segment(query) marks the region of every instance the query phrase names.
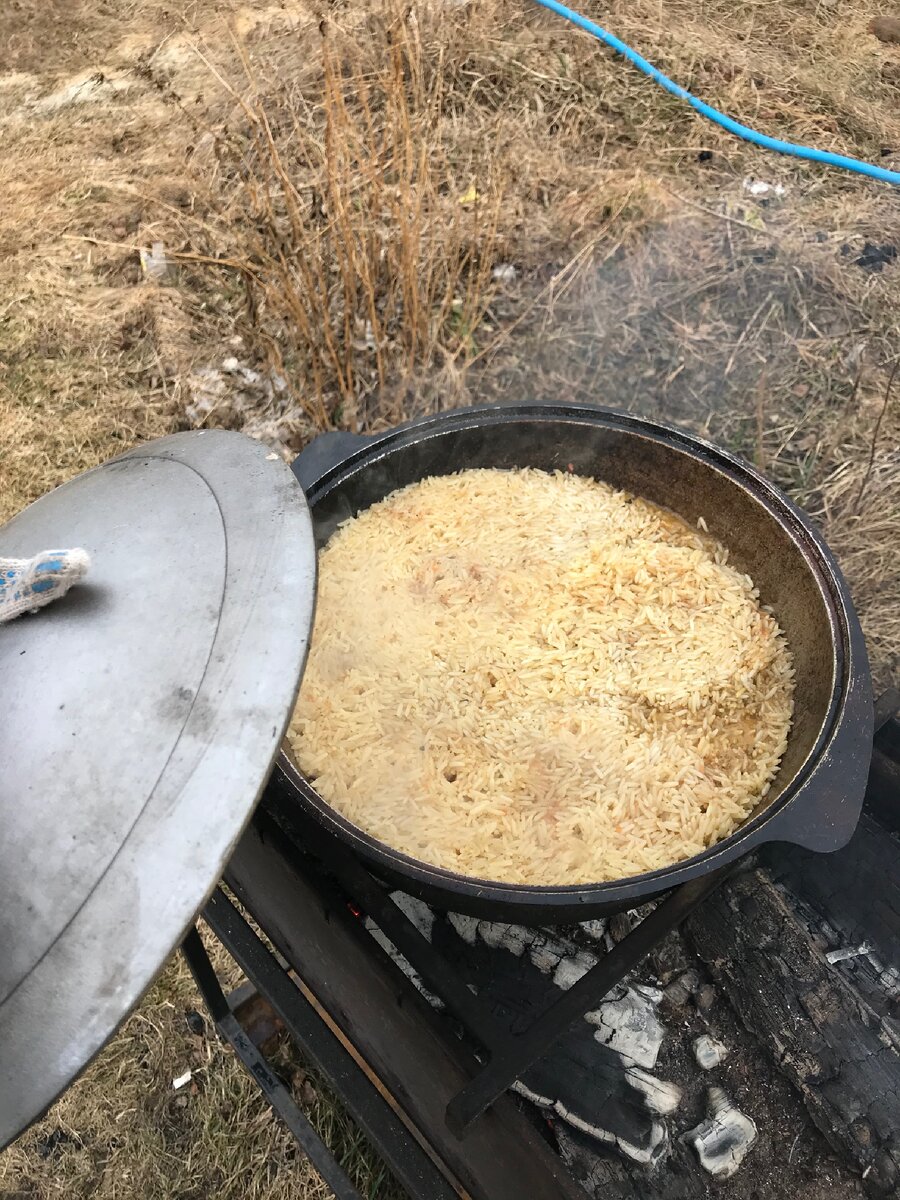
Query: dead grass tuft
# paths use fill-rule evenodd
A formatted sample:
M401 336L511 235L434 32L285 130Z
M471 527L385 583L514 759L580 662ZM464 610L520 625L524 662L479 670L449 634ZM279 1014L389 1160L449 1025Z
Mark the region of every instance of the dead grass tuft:
M447 125L448 81L442 68L447 32L438 43L426 8L414 18L390 2L352 33L326 20L308 34L318 64L307 81L262 90L255 65L243 54L247 85L239 99L241 124L219 141L219 160L231 193L224 220L241 231L247 262L245 278L259 336L274 367L304 384L298 390L307 415L319 428L367 426L374 419L399 420L408 414L409 382L437 369L448 379L470 354L492 295L491 275L498 249L500 182L496 165L485 149L460 153L460 140Z

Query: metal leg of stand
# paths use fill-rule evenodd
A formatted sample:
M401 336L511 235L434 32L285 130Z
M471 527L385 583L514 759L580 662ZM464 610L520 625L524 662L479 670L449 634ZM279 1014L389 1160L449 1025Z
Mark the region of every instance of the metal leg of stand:
M525 1032L512 1040L490 1059L489 1063L448 1104L446 1112L447 1126L458 1136L462 1136L477 1118L483 1113L586 1012L595 1007L624 976L636 966L662 937L678 926L695 907L720 884L732 868L727 867L680 886L658 905L656 909L535 1020Z
M197 986L221 1036L229 1043L244 1066L258 1084L272 1108L280 1117L338 1200L363 1200L361 1193L354 1187L327 1147L233 1014L196 927L191 927L182 944L182 951Z

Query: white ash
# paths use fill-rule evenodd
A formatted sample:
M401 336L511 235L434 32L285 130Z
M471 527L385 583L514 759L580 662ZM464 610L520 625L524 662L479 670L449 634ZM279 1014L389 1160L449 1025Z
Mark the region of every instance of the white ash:
M408 918L420 933L430 942L435 918L433 910L421 900L398 891L391 894L391 899Z
M606 932L607 926L607 922L600 918L580 923L580 929L592 939L598 941L602 941Z
M830 951L825 954L826 961L831 965L861 956L870 956L872 948L865 941L857 947L847 947L835 949Z
M627 1065L632 1064L646 1069L655 1067L664 1034L664 1028L658 1018L655 1004L629 986L619 998L605 1001L595 1010L586 1014L586 1021L597 1026L594 1036L597 1041L616 1051Z
M546 943L533 943L529 948L529 958L533 965L545 975L552 975L556 970L560 961L559 950Z
M411 965L392 942L370 918L365 918L365 927L377 943L382 947L403 973L413 984L428 1003L437 1010L441 1010L445 1007L443 1001L428 989L418 972Z
M663 997L663 991L661 988L647 984L636 983L632 985L634 991L655 1005L659 1005Z
M655 1066L664 1035L664 1029L655 1011L663 996L660 989L642 985L631 987L619 985L596 1009L585 1014L585 1020L596 1027L594 1035L597 1041L618 1053L624 1064L650 1069ZM489 946L504 949L520 957L527 949L531 963L545 974L552 974L554 984L564 991L580 980L599 960L600 955L585 949L579 949L547 932L510 924L481 921L451 913L449 919L457 933L471 946L479 939ZM594 926L598 933L601 922Z
M684 1135L684 1139L694 1147L702 1167L714 1177L722 1179L728 1178L735 1173L756 1140L758 1132L754 1121L735 1106L724 1091L719 1088L710 1088L708 1096L709 1116L699 1125Z
M486 945L493 949L504 949L519 957L523 954L527 944L529 932L522 927L505 923L500 923L481 921L478 926L478 932L481 939Z
M675 1083L663 1080L638 1067L631 1067L626 1072L626 1076L631 1085L643 1095L648 1110L662 1116L671 1115L678 1107L682 1098L682 1089Z
M520 958L527 950L531 963L544 974L553 976L555 984L565 990L585 974L601 957L589 950L576 948L572 944L546 931L502 922L490 922L461 914L449 913L448 918L456 933L470 946L474 946L479 940L489 947L505 949ZM605 929L603 922L588 922L590 936L601 936Z
M619 984L614 987L605 999L584 1017L596 1041L618 1055L626 1079L639 1096L650 1123L650 1139L637 1145L604 1128L590 1124L589 1115L572 1111L572 1099L540 1094L518 1081L515 1091L552 1112L574 1128L615 1147L625 1156L645 1165L657 1163L668 1149L667 1118L677 1110L683 1096L680 1088L672 1082L658 1078L654 1072L665 1034L658 1010L664 995L671 1000L672 985L664 991L650 984ZM531 964L563 991L575 984L603 957L602 943L608 936L609 923L605 921L586 922L581 928L597 945L596 952L554 931L481 920L460 914L446 914L449 925L468 946L482 944L520 958L526 955ZM396 892L393 897L425 937L431 938L436 917L428 906ZM430 1003L440 1008L440 1002L430 994L408 962L383 935L377 939ZM696 971L684 971L676 982L686 998L701 987ZM709 1151L703 1150L708 1160L713 1162Z
M535 1093L517 1080L512 1089L533 1103L556 1114L574 1128L586 1133L597 1140L616 1147L623 1155L642 1165L654 1165L664 1156L668 1146L668 1133L665 1125L662 1121L652 1123L648 1147L636 1146L600 1126L591 1124L577 1114L572 1112L558 1100Z
M597 956L587 951L577 951L573 954L560 959L553 975L553 983L562 990L567 990L584 976L598 961Z
M475 946L477 939L477 931L479 923L478 919L467 915L452 913L448 914L450 923L458 935L470 946Z
M727 1047L709 1034L703 1034L696 1038L693 1045L695 1059L700 1067L704 1070L710 1070L721 1064L727 1056L728 1052Z

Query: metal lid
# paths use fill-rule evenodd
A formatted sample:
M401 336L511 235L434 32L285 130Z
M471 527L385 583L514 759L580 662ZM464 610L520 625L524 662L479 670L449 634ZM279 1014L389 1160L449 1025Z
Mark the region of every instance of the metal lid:
M287 467L259 444L238 434L204 430L155 441L83 475L36 502L0 531L0 555L29 556L49 546L81 546L92 556L91 573L62 600L0 628L0 1147L38 1117L91 1059L137 1003L217 882L269 774L295 701L312 627L316 574L313 534L305 497Z

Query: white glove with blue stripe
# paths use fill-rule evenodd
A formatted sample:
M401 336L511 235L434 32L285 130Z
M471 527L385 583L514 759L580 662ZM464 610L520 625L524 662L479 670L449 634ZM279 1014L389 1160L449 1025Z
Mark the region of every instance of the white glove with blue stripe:
M90 565L89 555L82 549L45 551L29 559L0 558L0 623L6 622L25 612L32 612L59 598L84 577Z

